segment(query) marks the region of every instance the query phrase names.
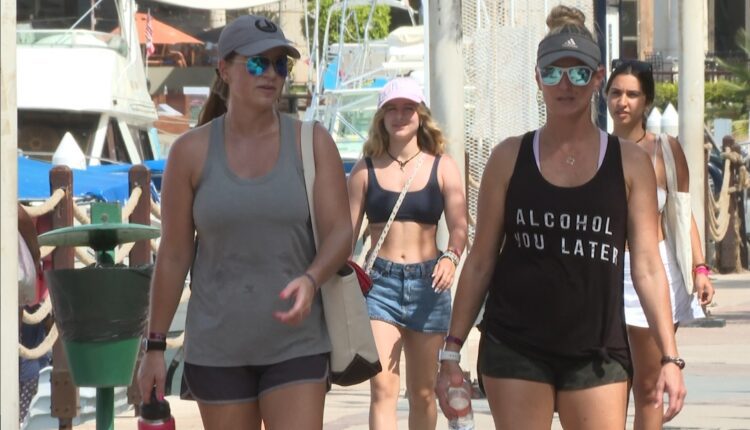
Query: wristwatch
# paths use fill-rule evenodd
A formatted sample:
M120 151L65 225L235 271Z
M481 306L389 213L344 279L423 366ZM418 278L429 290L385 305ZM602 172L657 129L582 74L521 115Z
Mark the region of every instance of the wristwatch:
M438 355L438 360L439 362L446 361L452 361L459 362L460 360L460 353L456 351L452 351L443 349L440 349Z
M167 346L166 340L153 339L143 338L143 348L145 352L154 351L165 351Z
M679 369L684 369L685 365L686 365L685 360L679 357L675 357L666 355L668 356L666 356L662 357L661 362L662 366L669 363L673 363L679 367Z

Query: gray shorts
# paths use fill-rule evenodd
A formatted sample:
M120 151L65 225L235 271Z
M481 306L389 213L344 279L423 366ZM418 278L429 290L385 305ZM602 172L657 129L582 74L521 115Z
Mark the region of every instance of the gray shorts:
M329 374L329 353L300 357L269 365L254 365L230 367L203 366L185 362L181 387L181 398L185 400L194 400L204 403L218 404L248 402L256 401L265 394L275 389L295 384L307 383L328 382L327 388L330 389Z

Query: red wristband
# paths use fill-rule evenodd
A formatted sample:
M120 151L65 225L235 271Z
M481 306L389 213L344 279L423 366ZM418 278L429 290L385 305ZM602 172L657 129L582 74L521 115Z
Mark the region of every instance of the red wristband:
M167 337L166 333L150 332L149 331L148 338L148 339L153 340L165 340L168 338Z
M699 274L702 274L707 276L711 273L709 268L707 266L703 265L697 265L693 270L693 275L695 276Z
M460 347L462 347L465 341L457 337L449 335L448 334L445 338L445 343L453 343L459 346Z

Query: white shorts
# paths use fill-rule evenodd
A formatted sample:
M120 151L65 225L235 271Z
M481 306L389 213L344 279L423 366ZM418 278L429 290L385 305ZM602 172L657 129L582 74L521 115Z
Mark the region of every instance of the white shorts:
M704 318L705 316L695 294L688 294L685 288L681 273L675 259L665 241L660 241L659 248L661 258L664 265L670 288L670 298L672 309L673 323L684 323L697 318ZM648 328L649 326L632 282L629 252L626 251L624 259L624 306L626 325Z

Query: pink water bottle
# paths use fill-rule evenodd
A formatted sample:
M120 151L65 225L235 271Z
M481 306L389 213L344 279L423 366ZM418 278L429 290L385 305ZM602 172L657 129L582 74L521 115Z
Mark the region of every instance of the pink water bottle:
M166 400L160 401L156 398L156 390L152 389L150 403L141 403L140 408L140 416L138 422L138 430L175 430L175 418L171 416L171 412L169 404Z

